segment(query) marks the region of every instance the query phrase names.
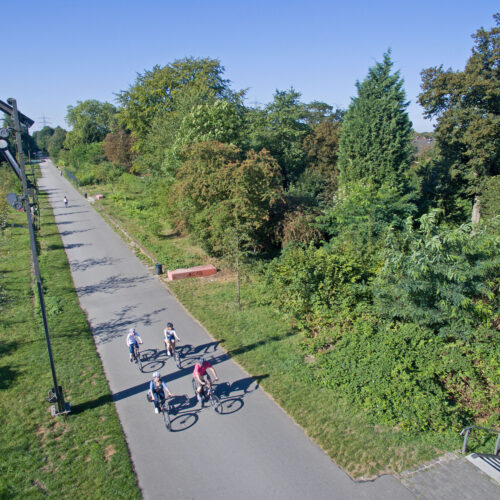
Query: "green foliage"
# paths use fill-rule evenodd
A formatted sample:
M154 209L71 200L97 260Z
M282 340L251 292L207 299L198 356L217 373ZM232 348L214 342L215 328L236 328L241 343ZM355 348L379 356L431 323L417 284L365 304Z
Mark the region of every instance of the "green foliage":
M319 101L313 101L305 105L304 109L305 113L304 119L307 124L312 127L315 127L325 122L333 123L337 123L341 122L344 114L344 110L338 108L334 110L333 106L327 104L327 103Z
M49 140L54 133L54 129L49 126L45 126L39 131L35 131L33 135L33 139L34 139L37 146L40 150L44 152L48 152L48 146Z
M243 124L242 105L224 100L217 100L212 103L206 103L197 105L189 114L184 117L177 135L175 146L180 147L187 146L197 142L217 141L223 143L237 143Z
M64 145L67 149L72 149L78 146L87 145L92 143L101 142L111 130L112 123L117 110L112 104L95 100L88 100L86 101L78 101L76 106L68 106L66 118L67 123L72 127L71 131L67 133Z
M9 209L10 207L4 195L3 190L0 190L0 231L2 232L2 236L4 231L7 228L9 219Z
M482 208L481 211L483 216L486 221L496 216L500 215L500 174L486 179L484 188L481 199L481 204Z
M158 143L164 148L170 147L173 143L178 129L183 119L196 105L216 99L225 99L232 100L234 95L228 86L229 81L222 78L224 68L218 60L207 58L202 59L184 58L162 67L157 65L150 70L138 75L134 84L126 91L121 91L117 97L121 106L119 116L121 122L125 128L131 131L134 138L134 148L136 152L143 153L151 152L150 137L153 130L163 129L163 139ZM157 154L162 153L155 147Z
M271 156L265 151L257 153L251 150L244 157L241 150L235 146L214 142L192 144L185 152L185 160L177 175L177 180L172 191L173 212L179 228L188 230L196 236L207 251L217 253L221 251L221 243L228 225L234 227L248 244L259 242L263 243L270 230L268 223L270 209L281 196L280 176L278 166Z
M305 153L302 147L303 140L309 131L309 127L305 122L306 113L304 104L300 102L300 93L292 89L285 91L276 91L273 101L266 106L264 110L254 110L247 114L248 146L256 150L267 149L273 157L277 159L280 166L283 179L283 187L286 189L298 179L305 166Z
M16 176L9 166L5 163L0 163L0 230L3 232L13 218L14 210L6 200L6 195L10 192L19 193L21 186Z
M456 429L459 422L456 414L457 408L449 399L440 378L442 371L442 364L440 357L443 341L433 335L430 331L415 324L380 324L374 316L368 315L354 320L348 332L340 336L338 341L329 349L317 354L314 372L319 382L328 387L335 388L369 413L375 421L399 426L403 429L418 431L430 429L443 430L453 424Z
M341 183L344 187L354 180L366 179L378 186L385 183L402 188L412 155L411 136L411 124L406 111L407 105L403 84L398 72L391 74L392 64L389 52L384 55L384 61L369 69L368 77L361 83L356 84L358 96L353 99L344 117L339 147L339 158L338 165Z
M59 158L60 151L61 151L64 145L67 132L60 127L56 127L53 134L52 134L47 143L46 149L53 161L57 162Z
M355 307L357 302L363 299L363 287L359 285L368 278L365 271L351 255L330 252L326 247L317 249L313 246L304 247L297 245L290 245L284 249L279 259L275 259L269 266L267 272L267 278L271 300L276 305L283 311L292 316L298 327L307 331L315 332L332 324L339 313Z
M323 215L318 218L318 227L331 237L329 245L337 251L351 253L358 256L359 261L364 263L373 273L382 259L377 255L383 244L383 239L388 228L398 229L402 228L407 217L415 213L416 209L412 202L410 195L402 196L398 189L384 184L378 189L368 181L358 181L350 184L345 193L342 191L338 193L334 205L330 208L325 210Z
M468 340L477 336L492 335L493 324L497 321L500 302L498 291L500 268L500 243L497 236L487 227L480 227L472 231L470 226L466 225L456 228L448 228L438 225L438 213L434 211L420 219L418 228L413 229L413 222L409 220L404 231L389 238L383 267L375 284L376 308L380 315L395 320L415 323L447 338Z
M102 144L96 142L89 144L81 144L74 147L64 154L64 159L66 164L79 170L87 165L98 165L106 159L103 151Z
M311 134L306 136L303 145L307 160L307 165L305 170L300 179L299 183L303 185L310 186L310 188L305 187L304 191L312 191L313 195L328 204L331 204L338 187L338 173L337 162L340 132L341 128L339 123L333 123L329 121L324 121L313 127Z
M441 155L448 169L448 181L451 185L449 196L469 199L469 212L473 202L477 212L474 221L479 221L479 199L485 188L485 177L500 175L500 14L495 14L496 26L489 31L480 28L474 36L475 44L464 71L443 70L443 66L429 68L422 71L422 92L419 96L419 102L425 108L425 116L438 118L435 133Z
M103 150L106 156L106 159L114 164L128 169L132 166L131 139L130 134L122 129L118 129L107 134L103 142Z
M317 227L316 220L319 214L317 211L300 207L293 211L287 211L284 216L282 225L280 229L279 239L283 247L293 243L300 243L306 245L310 243L317 244L321 241L323 234Z

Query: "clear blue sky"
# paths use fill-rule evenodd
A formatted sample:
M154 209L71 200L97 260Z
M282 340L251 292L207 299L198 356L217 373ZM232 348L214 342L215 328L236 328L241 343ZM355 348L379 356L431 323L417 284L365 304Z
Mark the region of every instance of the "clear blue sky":
M347 109L351 98L356 95L355 81L365 79L369 67L381 60L384 52L391 47L394 67L404 77L410 117L416 131L431 131L433 125L423 118L416 97L420 90L420 70L443 63L444 68L463 69L473 46L471 35L481 26L489 29L495 25L492 15L500 9L499 0L422 0L416 1L320 0L231 0L175 0L2 0L0 8L4 62L0 71L0 99L16 98L21 111L36 121L32 131L42 128L44 116L51 126L68 127L65 121L67 106L87 99L114 102L114 93L127 89L141 73L157 64L161 66L187 56L218 58L225 68L233 89L248 88L247 105L265 104L272 100L275 90L293 87L301 93L303 102L319 100Z

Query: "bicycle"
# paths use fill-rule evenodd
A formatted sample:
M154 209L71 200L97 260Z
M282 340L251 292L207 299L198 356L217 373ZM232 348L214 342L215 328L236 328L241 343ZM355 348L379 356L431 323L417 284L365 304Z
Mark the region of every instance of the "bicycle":
M170 412L171 412L171 408L170 404L168 400L171 397L169 396L163 398L160 402L160 411L162 414L163 419L166 429L172 432ZM147 394L147 399L150 403L154 401L149 392Z
M171 408L170 404L168 401L169 397L167 395L160 404L160 410L163 416L164 424L167 430L171 432L172 431L170 414Z
M181 355L180 351L177 346L177 343L174 348L174 360L176 365L178 369L181 369Z
M133 361L137 364L140 372L142 373L143 371L142 361L140 352L138 347L134 345L132 357Z
M216 390L210 379L207 374L208 381L202 387L201 396L202 400L201 403L203 408L203 402L208 400L212 408L213 408L216 413L220 404L220 398L216 395L215 390ZM198 394L196 385L196 381L193 377L192 382L193 388L196 398Z

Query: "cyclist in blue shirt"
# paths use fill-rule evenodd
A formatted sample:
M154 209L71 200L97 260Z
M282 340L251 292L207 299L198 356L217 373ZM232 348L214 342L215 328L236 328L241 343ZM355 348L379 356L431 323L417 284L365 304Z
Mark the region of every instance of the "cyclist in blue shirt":
M167 392L168 396L173 397L165 382L162 381L159 371L153 374L153 380L151 380L149 390L150 396L154 403L155 413L159 413L161 406L165 400L165 391Z

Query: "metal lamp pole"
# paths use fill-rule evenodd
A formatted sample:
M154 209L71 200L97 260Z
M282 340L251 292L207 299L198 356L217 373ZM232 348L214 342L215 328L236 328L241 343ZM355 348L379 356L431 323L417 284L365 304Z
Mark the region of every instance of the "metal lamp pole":
M59 414L66 414L70 412L69 404L65 403L62 391L58 384L54 363L46 314L43 289L36 247L35 237L31 214L28 192L28 187L22 151L21 130L16 100L11 98L7 101L12 107L12 116L14 123L14 127L16 138L16 145L18 156L23 192L23 203L27 218L30 240L32 259L36 277L37 287L48 352L54 387L54 391L57 401L57 412L53 406L52 411L53 416Z

